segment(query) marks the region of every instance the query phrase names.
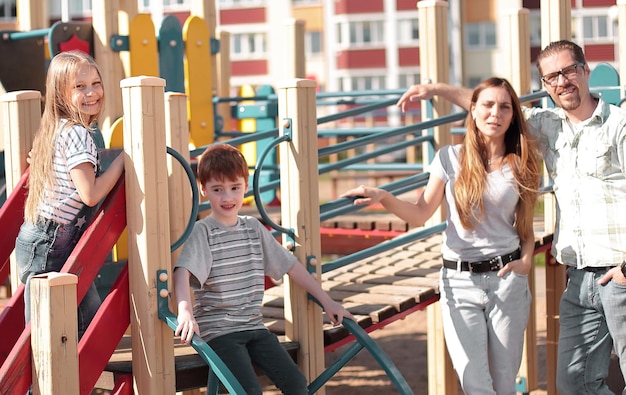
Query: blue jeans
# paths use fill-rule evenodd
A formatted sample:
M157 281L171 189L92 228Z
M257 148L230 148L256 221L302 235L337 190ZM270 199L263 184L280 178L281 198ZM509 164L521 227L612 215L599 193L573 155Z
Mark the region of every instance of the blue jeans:
M21 282L25 284L24 298L25 308L25 323L30 322L30 280L33 275L56 271L60 271L76 245L86 226L81 229L74 224L62 225L50 220L40 219L37 224L23 223L17 237L15 251L17 267ZM78 308L78 333L81 338L89 324L95 315L101 303L99 295L93 282Z
M626 371L626 285L612 280L604 286L597 285L597 280L605 274L607 270L593 272L569 267L567 271L569 281L560 301L560 329L558 347L557 374L557 385L561 395L580 394L613 394L604 381L608 374L611 353L614 347L619 358L622 374Z
M262 369L267 376L285 395L308 395L306 378L273 333L266 329L259 329L226 334L210 340L208 344L224 362L245 390L247 395L262 395L262 388L258 380L253 364Z
M515 382L520 365L523 349L524 333L528 320L531 298L527 276L509 272L501 279L495 271L475 274L465 271L442 268L440 278L440 305L442 310L443 328L448 351L464 392L469 395L509 394L516 395Z

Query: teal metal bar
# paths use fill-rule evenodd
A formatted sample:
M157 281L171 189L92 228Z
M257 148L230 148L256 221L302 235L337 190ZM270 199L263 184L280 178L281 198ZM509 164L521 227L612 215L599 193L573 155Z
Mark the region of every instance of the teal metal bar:
M309 384L309 394L313 394L331 378L357 354L365 347L369 352L379 365L384 370L399 394L404 395L412 395L414 394L407 382L393 362L377 343L369 336L367 332L354 321L348 318L344 318L342 324L355 338L357 343L351 346L342 356L339 360L334 363ZM318 300L309 295L309 298L321 306Z
M44 29L40 29L28 31L21 32L3 33L3 39L16 40L33 38L44 37L48 35L50 31L50 28L46 28Z
M240 395L247 395L241 384L236 379L232 373L215 352L210 348L206 342L195 333L190 344L209 366L211 371L223 384L231 394ZM168 297L169 293L167 283L168 274L166 270L158 270L156 274L157 278L158 316L163 321L174 331L178 325L177 319L169 309L168 302Z

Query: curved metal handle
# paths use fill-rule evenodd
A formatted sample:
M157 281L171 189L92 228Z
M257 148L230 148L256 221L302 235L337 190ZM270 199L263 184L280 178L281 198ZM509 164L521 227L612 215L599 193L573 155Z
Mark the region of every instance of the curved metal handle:
M190 181L192 192L192 208L189 220L184 232L171 246L170 250L172 252L179 248L189 236L198 215L199 207L199 193L196 178L190 166L184 157L177 151L170 147L167 147L167 153L174 157L183 167Z

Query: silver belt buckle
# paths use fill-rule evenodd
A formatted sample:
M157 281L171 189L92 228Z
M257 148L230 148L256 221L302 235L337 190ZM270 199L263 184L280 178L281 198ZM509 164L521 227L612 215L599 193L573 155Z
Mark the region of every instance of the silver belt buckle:
M498 256L493 258L489 261L489 264L491 271L499 270L503 268L504 266L503 259L502 261L502 256Z

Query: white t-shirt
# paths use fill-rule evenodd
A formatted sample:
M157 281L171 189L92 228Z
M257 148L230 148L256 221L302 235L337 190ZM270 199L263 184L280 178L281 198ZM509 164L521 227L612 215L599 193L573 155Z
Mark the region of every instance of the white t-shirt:
M511 169L508 164L504 164L501 168L488 174L488 184L483 196L484 216L480 222L474 224L474 229L465 229L461 224L456 208L453 191L456 178L459 172L459 152L461 145L442 147L437 153L429 168L430 176L439 178L445 182L445 200L447 204L447 225L444 235L444 242L442 246L442 254L445 259L469 261L483 260L487 257L502 255L514 251L520 244L520 239L514 226L516 205L519 199L519 190Z
M38 212L40 216L50 219L62 224L68 224L75 220L80 211L85 207L71 178L70 171L75 167L86 162L91 163L94 167L94 171L97 175L99 161L97 148L91 131L79 125L74 125L66 128L66 121L62 119L55 141L55 155L53 161L53 169L55 173L52 188L46 190L43 201L38 205Z

